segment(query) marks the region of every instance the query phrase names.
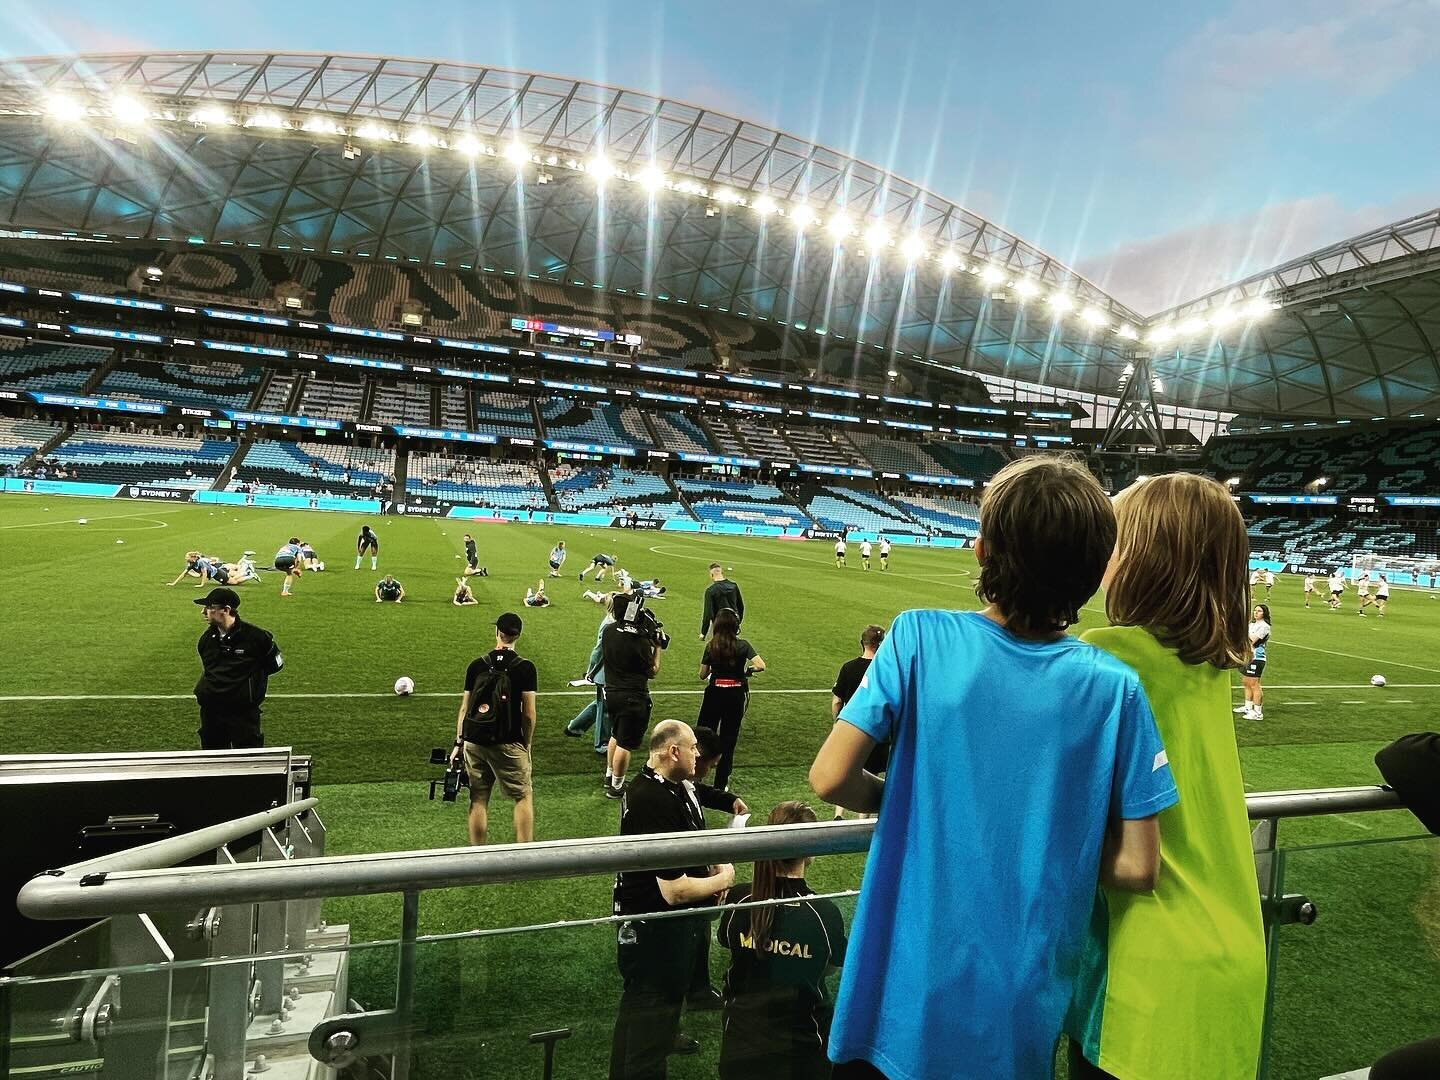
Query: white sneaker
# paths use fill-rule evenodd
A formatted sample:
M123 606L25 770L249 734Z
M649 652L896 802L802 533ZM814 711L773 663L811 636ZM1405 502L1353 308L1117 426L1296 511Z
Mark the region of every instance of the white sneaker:
M1249 712L1245 718L1256 721L1264 720L1263 709L1256 709Z
M1233 713L1237 715L1248 715L1251 709L1248 703L1232 709Z

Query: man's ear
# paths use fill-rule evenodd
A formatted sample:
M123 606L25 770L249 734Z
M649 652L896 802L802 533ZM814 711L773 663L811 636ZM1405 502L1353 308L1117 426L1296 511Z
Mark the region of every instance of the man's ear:
M978 537L975 541L973 550L977 564L983 565L986 557L985 549L983 540Z

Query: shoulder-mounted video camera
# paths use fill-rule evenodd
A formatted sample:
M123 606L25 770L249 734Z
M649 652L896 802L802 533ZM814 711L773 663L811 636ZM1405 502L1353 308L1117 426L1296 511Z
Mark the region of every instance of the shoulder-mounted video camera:
M644 606L645 597L637 592L618 595L614 605L614 616L617 624L622 627L629 627L662 650L667 649L671 639L663 630L663 625L652 611Z

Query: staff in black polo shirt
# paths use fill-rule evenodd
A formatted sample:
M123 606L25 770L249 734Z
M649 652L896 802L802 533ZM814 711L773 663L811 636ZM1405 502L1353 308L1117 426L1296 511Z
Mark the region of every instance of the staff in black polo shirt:
M699 950L698 936L707 933L708 921L702 917L647 919L638 916L681 909L710 907L734 882L734 867L727 864L620 873L614 891L614 914L627 917L618 927L617 961L624 985L612 1042L610 1080L664 1080L667 1056L674 1048L684 1002ZM694 732L683 722L668 720L657 724L649 742L649 761L625 792L621 820L621 835L703 831L703 814L684 784L694 777L698 751Z
M861 655L846 662L839 671L832 692L832 719L838 719L840 712L858 689L885 635L885 628L871 623L862 632L860 638ZM884 775L888 766L889 743L876 743L872 749L864 766L866 771L878 775ZM844 810L838 805L834 809L834 820L841 820L844 816Z
M230 588L217 588L193 602L201 606L208 626L196 645L203 669L194 691L200 710L199 739L203 750L262 747L261 708L268 686L268 677L282 669L283 657L269 632L238 618L239 594Z

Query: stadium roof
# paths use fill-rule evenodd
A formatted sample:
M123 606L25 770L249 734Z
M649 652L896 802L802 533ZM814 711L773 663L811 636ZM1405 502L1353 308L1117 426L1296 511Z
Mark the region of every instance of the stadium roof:
M152 240L170 238L461 268L495 268L775 321L888 366L891 353L1058 387L1113 395L1130 362L1157 349L1167 403L1226 411L1327 415L1396 414L1439 406L1440 281L1435 217L1391 239L1359 240L1186 306L1150 325L1181 328L1172 338L1149 344L1145 320L1051 256L970 211L887 171L807 140L727 115L646 94L548 75L444 62L314 54L148 53L29 58L0 64L0 221L10 226ZM1406 265L1367 284L1348 283L1393 264Z

